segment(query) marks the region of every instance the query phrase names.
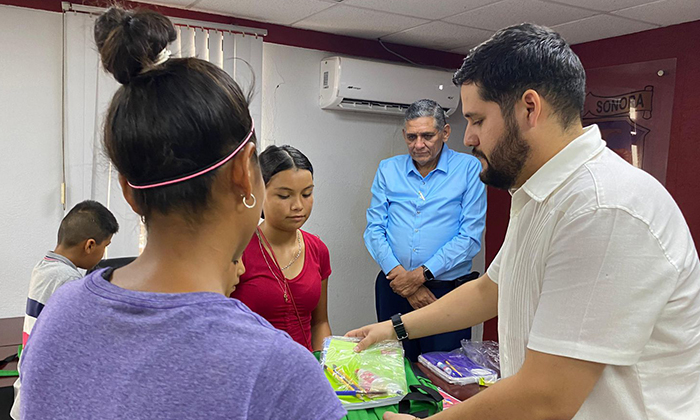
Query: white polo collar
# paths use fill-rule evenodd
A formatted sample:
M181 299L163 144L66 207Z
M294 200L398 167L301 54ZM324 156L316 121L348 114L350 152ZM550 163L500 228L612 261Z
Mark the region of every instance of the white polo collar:
M517 190L512 193L511 215L517 213L531 199L541 203L569 178L576 170L596 156L607 146L601 136L598 126L594 124L585 128L583 134L575 139L548 161L536 172Z

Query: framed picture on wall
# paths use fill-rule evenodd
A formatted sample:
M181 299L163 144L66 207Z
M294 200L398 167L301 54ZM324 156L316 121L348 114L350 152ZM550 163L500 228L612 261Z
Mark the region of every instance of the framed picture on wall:
M608 146L629 163L646 171L665 184L675 83L676 59L666 59L591 69L587 70L586 98L583 118L584 126L597 123Z

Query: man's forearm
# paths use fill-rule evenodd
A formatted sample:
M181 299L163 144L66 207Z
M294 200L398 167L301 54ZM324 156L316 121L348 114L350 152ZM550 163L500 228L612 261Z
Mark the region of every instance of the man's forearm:
M525 384L519 384L518 377L513 377L503 379L490 387L460 404L429 418L436 420L541 420L564 419L557 416L553 407L549 407L546 398Z
M386 231L384 226L369 225L363 235L366 248L372 257L377 263L385 274L387 274L393 269L400 265L400 263L393 252L386 237Z
M480 252L481 245L479 241L463 233L463 234L456 236L442 246L432 257L425 261L424 265L431 271L433 275L439 278L444 273L453 269L458 266L467 262L471 262L475 256Z
M437 420L480 420L484 419L495 420L567 420L573 418L591 393L603 372L605 365L593 362L526 350L525 362L518 372L513 376L503 379L484 391L456 406L431 418Z
M410 338L418 338L467 328L497 316L498 287L486 274L478 279L463 285L429 305L401 317Z

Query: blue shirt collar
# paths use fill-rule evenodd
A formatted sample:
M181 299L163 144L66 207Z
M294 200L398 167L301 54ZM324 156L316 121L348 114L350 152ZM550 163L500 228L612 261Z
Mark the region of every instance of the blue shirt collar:
M449 155L453 152L448 148L447 143L443 143L443 147L436 167L431 173L434 171L440 171L444 173L448 173L449 165L448 161L449 159ZM406 174L408 175L412 172L416 174L417 176L422 177L422 176L416 167L409 153L407 156L406 169Z

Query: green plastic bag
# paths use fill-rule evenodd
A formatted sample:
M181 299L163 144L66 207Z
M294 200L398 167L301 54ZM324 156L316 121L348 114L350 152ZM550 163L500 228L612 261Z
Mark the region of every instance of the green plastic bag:
M397 404L409 391L406 379L404 360L404 351L400 343L395 340L382 341L371 346L359 354L353 350L360 339L332 336L325 339L320 361L324 366L326 377L335 391L352 391L358 389L383 393L361 398L357 396L339 396L341 402L348 411L378 407Z
M18 349L18 353L16 355L12 355L1 361L0 360L0 364L8 363L13 361L18 360L21 355L23 349L23 345L19 345ZM0 370L0 377L18 377L19 374L18 370Z
M404 359L406 378L410 393L399 403L394 405L373 408L362 410L356 410L348 411L348 414L342 419L347 420L382 420L384 412L403 413L410 414L416 417L423 418L433 415L442 410L442 397L430 380L415 375L408 359ZM320 352L314 352L315 357L320 361Z

